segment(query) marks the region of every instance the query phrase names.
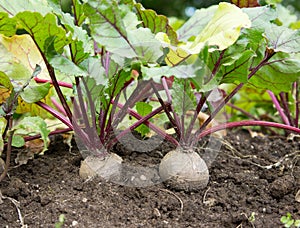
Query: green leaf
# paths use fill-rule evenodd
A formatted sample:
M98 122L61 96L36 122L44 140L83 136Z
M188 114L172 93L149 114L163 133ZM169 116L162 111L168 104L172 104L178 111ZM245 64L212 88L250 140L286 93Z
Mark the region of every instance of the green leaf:
M90 26L92 35L95 39L99 43L107 48L107 50L114 53L118 49L127 51L128 57L135 57L136 54L128 39L125 22L122 20L125 16L122 14L126 14L126 12L123 13L119 8L116 1L108 1L106 0L101 2L93 0L84 5L84 12L89 18L91 22ZM130 11L127 16L132 18L132 27L138 24L137 18L133 17ZM126 53L121 53L123 55Z
M56 52L61 53L64 47L71 42L69 35L67 35L65 30L60 26L58 24L57 19L55 15L51 13L49 13L44 16L42 14L35 12L30 12L27 11L18 13L15 17L15 20L17 20L21 28L25 29L31 36L35 41L41 51L44 52L48 49L48 46L53 44Z
M147 9L147 10L143 8L143 6L139 3L135 5L135 7L137 11L137 15L139 20L142 21L142 26L150 29L152 33L156 34L160 32L163 32L167 34L169 39L172 42L170 43L175 45L178 42L176 33L170 25L167 17L162 15L158 15L155 11Z
M9 78L5 73L0 71L0 87L2 86L10 90L13 88L11 87L13 87Z
M16 30L16 21L13 19L8 17L8 14L4 12L0 12L0 33L5 35L6 36L11 36L15 34Z
M188 110L191 110L195 108L196 102L196 98L191 88L190 81L185 79L177 79L175 78L173 83L171 93L172 91L172 103L174 107L175 112L179 115L181 116L185 115Z
M12 140L12 146L20 148L21 147L25 145L25 141L23 137L19 135L14 134Z
M85 5L84 10L85 14L89 17L91 24L90 23L91 34L96 41L110 52L126 58L133 58L137 57L143 61L154 62L162 55L161 45L159 41L155 39L154 34L147 28L137 28L137 25L140 23L134 13L130 11L128 5L123 5L119 6L115 0L105 0L100 2L95 0L91 0Z
M297 15L293 13L287 8L280 4L278 4L276 5L277 11L277 21L275 22L279 21L280 23L280 25L282 25L286 27L288 27L293 23L297 21Z
M137 102L136 105L136 109L138 113L142 116L145 116L151 112L153 108L150 104L143 102ZM149 126L148 128L146 125L142 124L143 125L138 126L135 130L141 134L143 136L147 135L146 134L150 132Z
M217 73L216 78L220 79L220 83L239 83L241 82L246 83L248 80L248 75L250 71L249 69L251 64L251 60L254 55L255 57L255 53L251 50L242 50L240 49L244 47L238 48L235 46L231 46L233 47L226 51L224 56L221 61L221 65ZM217 59L216 57L214 63L213 65L217 64Z
M50 83L36 84L38 83L32 82L31 82L28 87L25 88L23 92L20 93L20 95L25 102L29 103L33 103L39 101L45 97L49 92L50 88Z
M48 136L50 132L51 131L47 129L47 125L44 120L40 117L26 117L20 121L17 125L13 127L14 132L15 130L15 135L33 135L40 134L42 139L44 143L44 148L42 152L42 153L47 150L47 146L49 141Z
M53 67L55 69L59 71L64 74L68 75L77 76L86 76L87 74L87 72L83 70L70 60L64 56L62 55L57 55L50 57L50 55L46 56L48 57L49 62Z
M283 92L287 92L291 90L292 83L296 81L299 77L300 69L299 67L300 63L300 58L298 57L283 53L277 53L269 62L269 63L261 68L249 81L250 84L256 87L261 88L269 89L275 93Z
M136 109L138 113L142 116L145 116L151 112L153 107L149 104L144 102L137 102L136 105Z
M80 67L88 74L82 75L84 76L88 76L88 78L93 78L95 81L96 85L107 85L108 79L109 77L113 77L113 75L115 72L111 74L107 75L106 76L105 70L102 65L100 59L96 57L90 57L82 62L80 65ZM110 67L113 68L114 63L111 59L110 63Z
M20 12L26 11L37 12L42 13L40 14L45 15L50 12L51 12L52 9L48 6L48 2L45 0L14 0L13 2L9 0L1 0L0 5L0 11L3 11L8 13L9 15L14 16Z
M162 76L167 76L165 77L174 76L178 78L191 78L196 77L196 75L197 71L202 69L201 65L198 66L185 64L181 64L173 67L167 66L156 67L148 68L150 67L141 66L141 71L145 80L153 79L154 81L159 82Z
M251 20L251 29L260 29L264 30L265 26L269 23L277 18L277 14L278 15L274 6L266 5L268 6L257 7L243 8L242 10L248 15L250 20Z
M83 5L77 0L72 1L73 5L73 9L75 10L74 17L68 13L64 13L61 9L60 2L57 0L49 0L48 2L51 6L54 12L59 19L61 24L63 24L67 32L71 32L72 38L72 42L70 46L72 53L72 58L75 63L80 63L90 55L93 51L93 44L86 31L81 27L82 23L86 20L86 16L83 11Z
M293 30L282 26L278 26L274 24L270 24L266 27L265 32L265 36L267 41L268 49L272 49L276 52L296 53L300 52L300 30Z

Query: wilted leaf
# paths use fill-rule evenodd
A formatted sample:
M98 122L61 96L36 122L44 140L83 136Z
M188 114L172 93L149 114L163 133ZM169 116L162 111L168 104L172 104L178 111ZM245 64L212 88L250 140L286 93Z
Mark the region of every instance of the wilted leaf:
M32 151L28 150L21 150L17 153L17 157L15 159L15 163L19 165L23 165L28 163L28 161L34 159L34 153Z
M0 66L2 77L6 77L4 75L8 76L11 81L13 78L13 83L11 82L12 83L14 87L20 87L27 82L31 75L29 71L24 65L20 63L18 59L13 56L4 46L1 42L0 45L0 60L1 58ZM5 84L7 84L6 80L5 79Z
M44 149L44 143L42 139L36 139L28 141L25 143L25 147L33 153L36 154L40 154Z

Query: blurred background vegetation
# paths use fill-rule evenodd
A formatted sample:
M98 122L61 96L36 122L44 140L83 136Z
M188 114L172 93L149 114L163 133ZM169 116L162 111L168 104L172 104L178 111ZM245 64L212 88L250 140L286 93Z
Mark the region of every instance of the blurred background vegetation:
M201 8L205 8L211 5L217 4L220 2L229 2L231 1L222 0L224 1L216 0L159 0L161 1L155 0L137 0L137 2L140 2L146 8L155 10L158 14L162 14L168 16L168 17L172 17L172 16L180 18L185 19L191 16L195 10L196 9ZM299 18L300 8L300 0L282 0L282 4L286 6L288 6L291 11L296 13Z

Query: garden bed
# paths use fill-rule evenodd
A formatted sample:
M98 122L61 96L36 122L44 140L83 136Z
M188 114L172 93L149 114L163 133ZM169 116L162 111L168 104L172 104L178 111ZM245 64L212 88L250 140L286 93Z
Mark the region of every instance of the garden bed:
M2 202L0 206L0 223L2 227L20 227L20 217L28 227L53 227L58 221L60 215L64 214L65 219L63 227L278 227L282 226L280 218L290 212L294 218L300 218L300 203L296 201L295 196L300 187L300 141L295 138L289 141L284 137L251 137L247 131L232 132L227 136L219 154L216 159L209 168L210 174L210 181L206 188L198 192L179 192L168 189L162 183L142 188L123 186L103 180L97 177L87 181L82 180L78 175L82 156L75 147L70 153L68 147L58 136L44 156L38 156L27 164L14 168L15 164L11 164L10 177L0 183L0 190L2 194ZM115 147L126 162L132 162L146 165L155 164L172 148L166 143L162 143L158 150L147 153L142 153L121 151L123 147ZM18 200L20 216L17 208L12 199ZM17 151L13 151L14 157Z

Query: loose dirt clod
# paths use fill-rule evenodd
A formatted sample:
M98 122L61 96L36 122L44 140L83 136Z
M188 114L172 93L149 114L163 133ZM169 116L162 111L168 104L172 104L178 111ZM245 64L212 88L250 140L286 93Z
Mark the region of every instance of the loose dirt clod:
M187 152L189 153L184 152L180 149L179 149L168 152L162 160L159 167L159 173L161 178L167 186L171 188L176 190L193 191L197 191L202 189L206 187L208 183L209 179L209 172L206 164L202 158L195 152Z

